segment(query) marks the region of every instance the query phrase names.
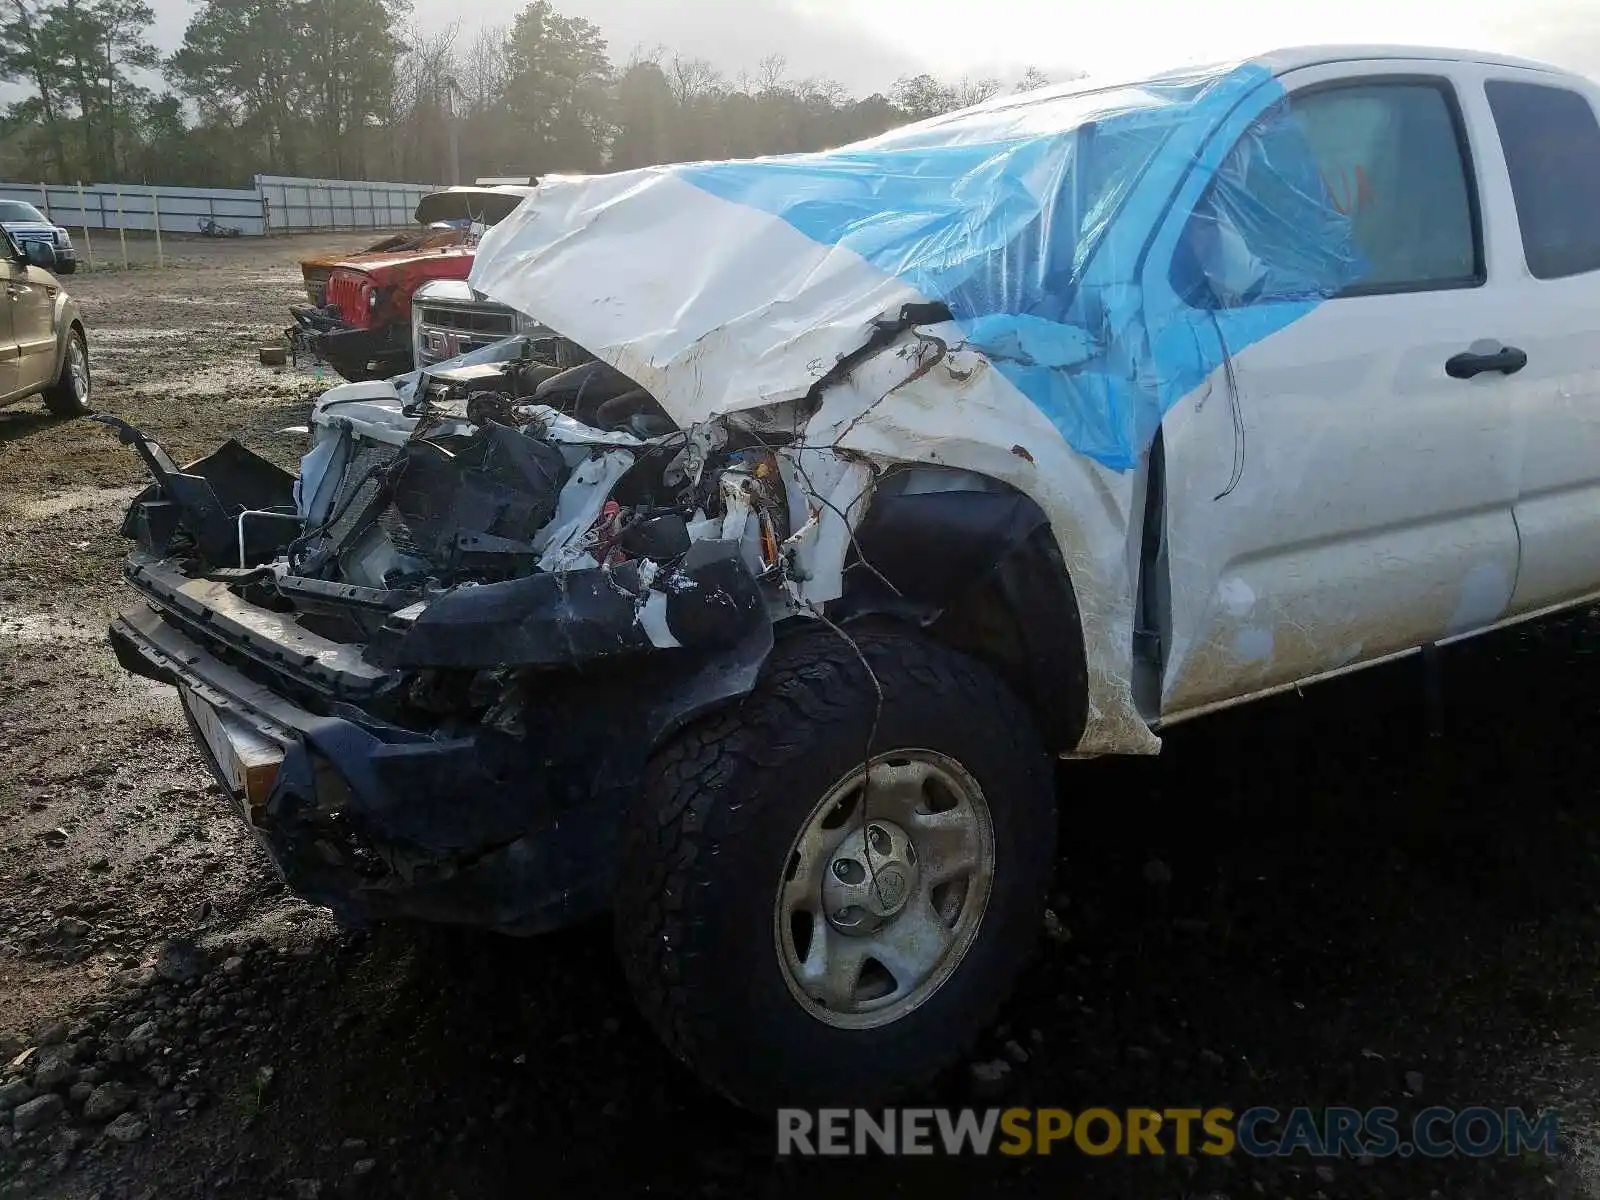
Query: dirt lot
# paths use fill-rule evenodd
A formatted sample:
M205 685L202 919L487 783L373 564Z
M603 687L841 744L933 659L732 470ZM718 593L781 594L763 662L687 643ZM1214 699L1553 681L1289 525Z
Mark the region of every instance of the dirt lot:
M286 894L191 752L174 696L121 674L102 640L106 621L120 606L118 517L143 478L137 458L94 422L53 420L32 404L0 412L0 1077L0 1105L52 1086L67 1102L24 1133L0 1117L0 1194L51 1197L474 1197L564 1193L782 1197L842 1186L862 1193L1154 1197L1600 1197L1591 1157L1597 1116L1600 740L1592 735L1600 613L1507 633L1446 655L1442 736L1430 737L1418 664L1403 664L1174 732L1159 761L1062 765L1063 846L1052 936L977 1059L1011 1064L998 1086L958 1068L926 1101L1110 1106L1485 1105L1562 1109L1562 1149L1555 1159L1337 1161L1056 1156L1019 1162L811 1164L773 1160L771 1130L713 1099L665 1057L630 1008L600 925L530 942L402 929L348 933ZM289 466L299 457L314 374L260 368L252 348L281 324L308 242L168 245L170 267L71 279L89 320L99 406L145 427L182 460L234 434Z

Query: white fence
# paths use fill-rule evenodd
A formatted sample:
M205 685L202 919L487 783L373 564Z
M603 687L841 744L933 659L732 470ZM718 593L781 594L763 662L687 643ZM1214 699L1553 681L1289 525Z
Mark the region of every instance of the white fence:
M63 227L196 234L208 221L246 236L261 236L271 232L335 231L403 228L411 223L419 199L443 185L334 180L256 175L254 190L104 184L54 185L0 182L0 199L22 200L44 211L53 222Z
M410 224L419 199L443 185L331 180L257 175L254 182L265 207L268 226L273 232L354 230L398 228Z
M267 232L266 213L261 194L247 190L186 188L158 186L89 184L78 185L49 185L0 182L0 199L25 201L44 211L53 223L70 228L143 230L170 233L200 233L201 223L210 220L224 227L238 228L243 235L261 235Z

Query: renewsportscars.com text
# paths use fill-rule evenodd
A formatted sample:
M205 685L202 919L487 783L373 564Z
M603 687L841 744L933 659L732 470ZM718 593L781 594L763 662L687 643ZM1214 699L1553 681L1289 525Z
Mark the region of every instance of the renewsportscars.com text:
M1053 1108L961 1109L908 1108L873 1111L857 1109L780 1109L777 1121L777 1152L780 1156L921 1155L1048 1155L1055 1152L1090 1155L1186 1155L1339 1158L1482 1157L1557 1152L1557 1113L1528 1114L1519 1109L1429 1107L1404 1120L1396 1108L1277 1108L1258 1106L1238 1111L1228 1108Z

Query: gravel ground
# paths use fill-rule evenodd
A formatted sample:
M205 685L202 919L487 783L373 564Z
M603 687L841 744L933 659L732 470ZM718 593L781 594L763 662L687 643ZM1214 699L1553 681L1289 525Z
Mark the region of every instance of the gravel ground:
M663 1196L789 1196L839 1186L896 1194L1277 1198L1598 1196L1596 961L1600 740L1587 733L1600 612L1507 632L1446 654L1443 727L1431 737L1417 663L1395 665L1174 731L1160 760L1062 764L1063 854L1048 936L998 1028L922 1102L1129 1106L1518 1105L1562 1110L1561 1153L1549 1159L1335 1161L1055 1156L1013 1162L774 1161L771 1130L708 1095L662 1053L631 1009L601 925L527 942L408 929L347 933L286 893L191 751L174 695L121 674L103 642L105 622L121 605L119 515L143 477L138 460L98 424L51 419L32 403L0 413L0 1194L48 1197L449 1197L650 1191ZM265 243L168 243L169 267L70 279L89 320L99 406L145 427L182 461L233 435L289 466L299 456L315 373L260 368L252 348L283 324L309 239Z

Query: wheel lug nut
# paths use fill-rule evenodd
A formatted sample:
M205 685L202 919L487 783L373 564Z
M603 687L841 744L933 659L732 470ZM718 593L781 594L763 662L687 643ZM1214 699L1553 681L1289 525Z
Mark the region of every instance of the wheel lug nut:
M834 861L832 868L834 875L841 881L847 884L859 884L865 877L865 868L853 859L841 858Z

